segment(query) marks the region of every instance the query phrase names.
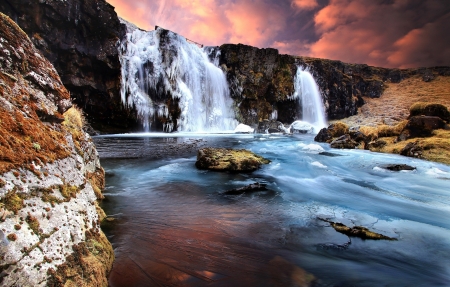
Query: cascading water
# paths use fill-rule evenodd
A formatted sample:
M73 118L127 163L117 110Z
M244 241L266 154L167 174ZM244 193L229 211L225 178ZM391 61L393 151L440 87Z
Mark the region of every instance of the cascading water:
M326 119L325 114L324 107L319 89L312 75L308 71L303 69L302 67L298 67L294 80L294 93L293 98L300 98L302 106L302 121L310 123L314 128L316 132L325 127L326 127Z
M189 132L217 132L233 130L237 125L232 108L233 103L230 97L229 90L225 75L221 69L217 67L220 54L218 49L206 48L202 49L195 45L188 43L186 39L170 31L159 28L150 32L130 28L126 36L126 40L122 42L120 49L122 70L121 97L124 104L130 107L134 107L145 128L148 130L155 117L164 118L163 131L170 132L174 130ZM166 102L171 99L177 100L180 111L176 127Z

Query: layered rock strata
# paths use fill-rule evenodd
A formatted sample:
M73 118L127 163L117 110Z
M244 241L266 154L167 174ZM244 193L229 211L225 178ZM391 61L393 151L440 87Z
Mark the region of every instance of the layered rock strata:
M114 256L112 248L99 226L100 219L105 215L98 205L97 200L102 197L101 190L104 186L104 172L100 165L98 155L90 136L82 130L83 122L81 113L71 104L69 93L63 85L55 69L33 45L30 39L10 18L0 13L0 103L0 180L0 286L107 286L106 275L112 266Z

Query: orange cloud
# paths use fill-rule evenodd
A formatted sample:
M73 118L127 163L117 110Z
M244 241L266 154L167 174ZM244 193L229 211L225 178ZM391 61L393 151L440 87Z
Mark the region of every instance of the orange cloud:
M450 65L450 57L448 49L450 45L447 34L450 29L450 21L446 15L450 14L450 6L444 1L397 0L383 1L351 0L331 0L326 4L320 4L326 1L310 0L183 0L143 0L137 1L115 0L106 0L115 7L120 16L146 30L151 30L157 25L181 34L187 38L205 45L220 45L224 43L242 43L262 48L271 47L279 49L280 53L335 59L355 63L364 63L377 66L394 67L404 67L438 65Z
M311 10L318 7L319 5L316 0L295 0L291 2L292 7L297 8L303 10Z

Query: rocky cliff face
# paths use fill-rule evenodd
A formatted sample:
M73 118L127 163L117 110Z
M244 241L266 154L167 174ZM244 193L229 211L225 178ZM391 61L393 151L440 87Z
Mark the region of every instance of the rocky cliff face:
M106 275L112 266L114 255L110 244L100 229L98 220L105 215L97 205L97 199L102 197L101 190L104 186L104 172L100 165L97 152L89 136L82 129L83 124L81 115L71 104L69 93L63 85L55 69L33 45L29 38L10 18L0 13L0 128L1 132L0 139L0 286L62 286L67 283L71 286L107 286Z
M225 44L220 47L221 53L220 64L226 72L231 91L231 95L239 107L238 119L245 124L254 125L259 121L273 117L273 112L277 111L278 120L285 123L290 123L302 117L298 101L290 98L294 90L293 80L298 66L306 68L313 74L322 94L328 119L341 119L356 114L359 107L363 106L365 97L378 98L383 94L386 84L399 82L406 78L417 75L421 75L424 81L431 81L438 75L450 75L450 67L423 68L417 69L390 69L373 67L362 64L350 64L331 60L285 55L280 55L276 49L261 49L240 44Z
M135 113L123 108L120 99L120 65L118 55L118 41L125 33L125 27L121 25L113 7L104 0L67 0L63 1L53 0L1 0L0 5L0 11L11 17L28 35L34 44L54 66L61 77L62 81L71 94L72 98L77 105L83 108L90 122L95 128L103 130L126 129L132 129L136 124Z

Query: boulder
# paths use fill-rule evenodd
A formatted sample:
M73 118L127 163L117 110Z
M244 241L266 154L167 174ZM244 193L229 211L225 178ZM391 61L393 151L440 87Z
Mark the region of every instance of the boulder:
M423 149L418 143L419 142L409 142L400 152L400 154L405 156L417 158L421 158Z
M358 147L358 143L351 139L350 135L346 134L345 134L332 141L330 145L332 148L343 149L352 149L356 148L357 145Z
M446 106L442 105L443 104L431 103L423 103L419 102L412 105L410 109L410 113L409 118L422 115L427 116L438 117L447 122L448 124L450 121L450 113Z
M406 140L410 138L421 137L428 137L432 135L433 130L437 129L441 129L445 127L445 123L440 117L432 116L412 116L398 137L398 140L401 141Z
M312 133L314 129L314 128L310 123L303 121L299 121L299 120L293 122L290 127L290 132L293 133Z
M197 160L195 164L198 169L203 169L215 171L247 172L251 172L257 170L261 165L270 163L270 161L247 150L241 149L240 150L221 148L203 148L198 151Z
M332 136L328 129L329 128L322 128L316 136L315 135L314 141L319 142L324 142L328 143L332 141Z
M235 128L234 133L254 133L254 128L251 127L247 125L240 123L242 124L240 124Z

